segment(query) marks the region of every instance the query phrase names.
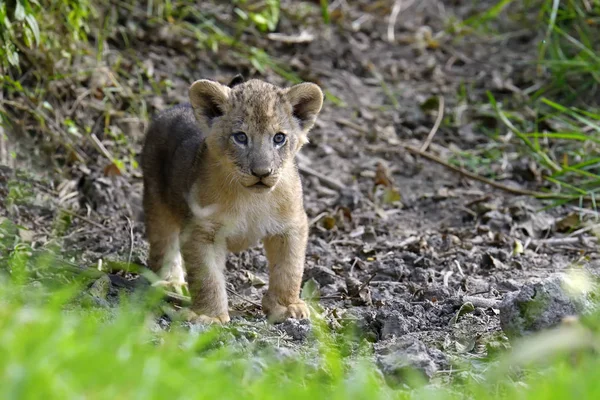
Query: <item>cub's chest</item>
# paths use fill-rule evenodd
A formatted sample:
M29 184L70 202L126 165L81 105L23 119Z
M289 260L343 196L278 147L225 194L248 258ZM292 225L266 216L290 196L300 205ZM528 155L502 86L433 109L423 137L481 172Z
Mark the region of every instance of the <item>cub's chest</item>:
M287 224L284 217L281 213L277 203L269 199L263 200L249 201L238 203L221 215L223 229L222 233L225 237L228 243L233 247L248 247L254 245L265 236L277 234L283 232ZM234 246L237 242L240 246Z

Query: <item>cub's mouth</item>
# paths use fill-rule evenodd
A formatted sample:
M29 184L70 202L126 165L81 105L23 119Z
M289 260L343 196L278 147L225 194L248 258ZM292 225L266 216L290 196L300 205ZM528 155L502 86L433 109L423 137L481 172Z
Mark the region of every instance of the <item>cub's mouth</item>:
M254 185L247 186L248 188L256 190L267 190L272 188L272 186L266 184L261 180L260 180L253 184Z

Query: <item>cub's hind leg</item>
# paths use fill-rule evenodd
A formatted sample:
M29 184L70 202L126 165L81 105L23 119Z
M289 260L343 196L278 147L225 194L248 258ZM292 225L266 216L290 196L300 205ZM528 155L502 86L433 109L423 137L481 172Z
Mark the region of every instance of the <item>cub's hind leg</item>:
M182 257L181 257L179 240L181 220L174 215L158 198L150 196L145 193L144 200L144 206L146 233L149 243L149 256L148 263L151 270L159 275L161 280L154 285L166 286L181 294L183 286L185 286L185 274Z

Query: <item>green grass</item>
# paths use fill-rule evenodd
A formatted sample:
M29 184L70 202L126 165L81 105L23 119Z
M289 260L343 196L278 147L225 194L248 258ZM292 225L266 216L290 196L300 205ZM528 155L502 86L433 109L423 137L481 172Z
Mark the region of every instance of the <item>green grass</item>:
M111 140L110 153L102 152L108 163L113 163L121 173L134 173L138 166L134 156L135 144L112 121L125 118L147 121L152 111L149 104L155 96L164 98L173 83L170 79L149 75L136 49L135 31L141 29L156 33L163 28L168 29L177 40L189 40L187 51L191 64L196 57L210 57L224 50L243 60L247 60L251 74L272 71L291 83L303 81L301 77L259 45L249 45L249 40L240 40L242 35L258 37L276 29L281 13L280 1L253 2L241 0L235 2L235 17L231 22L211 13L215 6L198 7L197 1L187 0L158 1L154 0L123 1L51 0L45 3L34 0L0 1L0 84L3 94L0 98L0 122L7 132L19 131L16 121L27 128L26 136L45 157L44 162L52 163L57 171L68 165L87 164L86 148L97 148L91 133ZM79 102L93 96L102 102L103 110L92 109L88 114L97 122L91 123L77 114L84 106ZM95 92L83 93L76 89L89 88L84 82L99 78L102 83ZM344 103L324 87L327 100L342 107ZM104 122L104 132L93 131L99 120ZM125 29L122 18L127 18L130 29ZM111 56L116 50L120 53L116 61ZM316 6L313 11L318 14L320 10ZM69 103L73 108L63 109ZM186 74L185 79L195 80Z
M596 208L596 198L600 185L600 104L598 94L600 79L600 41L596 38L600 21L600 1L581 1L535 0L520 2L501 0L489 9L466 20L463 25L478 29L488 28L497 19L502 17L526 23L523 28L537 22L536 28L542 38L537 48L532 47L532 53L538 51L531 61L540 82L531 89L523 87L520 95L514 97L487 93L492 108L499 125L490 137L490 142L514 160L525 157L533 162L543 182L541 191L556 194L557 200L551 205L557 205L572 201ZM489 158L476 167L481 173L492 164L497 165L499 158ZM465 164L465 156L459 156L461 163Z
M359 338L353 328L341 335L331 332L319 317L314 317L310 352L299 352L292 357L276 357L277 341L266 342L234 321L225 327L207 326L192 330L174 320L168 330L157 329L155 322L165 308L159 291L122 293L118 306L108 308L97 305L82 293L99 275L98 271L85 273L64 260L49 248L34 248L20 238L18 227L5 219L0 226L0 250L3 255L0 266L0 398L7 399L116 399L201 399L205 398L242 399L464 399L565 399L575 395L580 399L596 398L600 391L597 373L600 363L596 353L600 348L600 331L599 314L586 315L580 322L542 333L516 343L512 351L490 354L486 360L454 365L451 370L442 372L429 385L416 374L406 370L400 375L382 376L370 359L368 346L355 352Z

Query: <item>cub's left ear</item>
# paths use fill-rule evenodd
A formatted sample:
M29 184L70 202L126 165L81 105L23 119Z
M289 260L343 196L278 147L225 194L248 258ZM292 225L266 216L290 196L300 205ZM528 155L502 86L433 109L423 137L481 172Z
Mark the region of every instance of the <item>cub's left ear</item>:
M313 83L306 82L306 83L297 84L287 89L285 93L293 108L293 116L297 118L303 131L307 132L312 128L321 109L323 104L323 94L319 86Z
M212 125L214 119L222 116L226 111L226 106L230 91L230 88L215 81L203 79L194 82L189 89L189 99L194 111L195 116L202 129L208 133Z

